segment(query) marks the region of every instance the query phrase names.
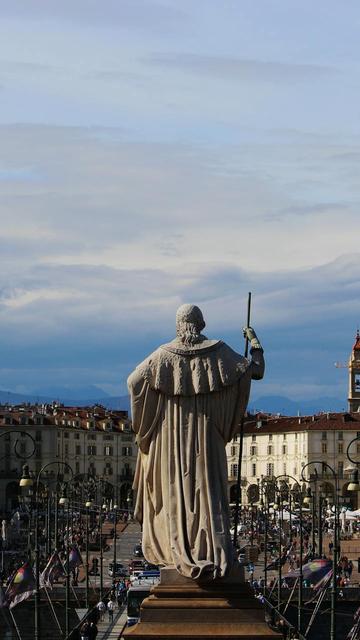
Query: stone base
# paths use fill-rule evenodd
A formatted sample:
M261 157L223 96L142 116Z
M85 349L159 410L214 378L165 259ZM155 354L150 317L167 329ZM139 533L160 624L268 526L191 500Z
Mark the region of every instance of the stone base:
M129 639L164 640L209 638L218 639L230 638L234 640L273 640L280 636L269 628L264 619L264 608L255 598L249 585L243 582L241 575L233 575L226 579L217 580L210 583L203 583L184 578L174 570L166 569L161 571L161 583L151 589L151 595L142 602L139 623L125 630L123 636Z

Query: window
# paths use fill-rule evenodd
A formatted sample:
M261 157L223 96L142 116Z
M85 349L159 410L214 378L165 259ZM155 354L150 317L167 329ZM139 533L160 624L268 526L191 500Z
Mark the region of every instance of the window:
M322 432L322 440L327 440L327 432Z
M273 439L273 434L269 434L269 441L270 443Z
M88 445L88 455L96 455L96 449L97 449L95 445Z
M256 475L256 463L252 463L252 476L255 477Z
M282 448L282 452L284 456L287 452L287 448L286 445L283 445Z
M40 425L44 422L43 421L42 417L38 416L40 417L36 417L35 423L36 425Z
M343 440L343 432L338 432L338 440Z
M237 455L236 454L236 448L235 446L231 446L231 456Z
M64 451L65 456L67 457L69 454L69 445L67 444L65 444Z
M256 435L253 434L252 437L252 442L256 442Z
M75 454L77 455L81 455L81 447L80 445L76 445L75 448Z
M21 416L20 423L22 425L26 425L28 423L28 419L27 416Z
M287 435L285 432L283 435L283 440L286 440L287 436Z
M273 453L273 447L272 445L268 445L267 450L268 455L272 455Z
M232 464L231 467L231 476L236 477L237 477L238 471L238 464Z
M104 475L108 475L108 476L113 474L113 470L111 464L112 463L106 463L104 470Z
M267 463L267 476L274 476L274 463Z
M287 467L286 463L283 463L283 474L286 475L287 473Z
M132 448L130 447L122 447L122 455L125 456L132 456Z
M323 442L322 443L322 453L325 454L327 453L327 444Z
M343 453L343 442L339 442L338 445L338 453L341 454Z
M112 456L113 454L113 447L108 445L104 447L104 456Z
M67 439L69 438L69 433L68 432L64 432L64 438Z
M75 472L77 475L80 471L80 464L77 460L75 463Z
M96 441L96 434L88 434L88 440Z
M81 439L80 438L80 434L79 433L75 433L74 435L74 439L77 440Z
M343 461L338 461L338 474L339 478L343 478L344 465Z
M296 456L298 453L298 445L296 442L295 447L295 449L294 450Z
M103 438L104 441L113 441L114 437L113 435L104 435Z
M299 440L298 439L298 433L295 433L295 441Z
M250 455L252 456L256 456L257 454L257 449L256 445L252 445L250 448Z

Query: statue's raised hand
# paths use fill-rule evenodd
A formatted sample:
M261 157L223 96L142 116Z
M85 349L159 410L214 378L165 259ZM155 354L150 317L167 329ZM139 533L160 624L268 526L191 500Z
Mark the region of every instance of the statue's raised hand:
M257 336L253 328L251 327L244 327L243 330L243 334L245 338L247 338L250 343L251 347L251 349L262 349L261 345Z

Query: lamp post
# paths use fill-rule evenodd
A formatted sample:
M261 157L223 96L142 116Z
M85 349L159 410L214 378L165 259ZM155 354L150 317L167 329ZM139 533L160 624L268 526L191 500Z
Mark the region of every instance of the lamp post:
M300 633L301 635L303 610L303 533L302 510L302 492L300 483L292 476L288 474L282 476L278 476L275 480L277 481L282 480L282 484L286 481L287 484L289 479L292 480L296 487L299 498L299 530L300 537L299 544L300 548L299 559L299 572L298 595L298 619L297 623L299 635ZM290 497L289 503L291 508L291 489L288 484L288 493ZM290 528L290 538L291 536L291 526ZM279 563L281 565L281 558Z
M90 509L92 505L92 502L89 497L88 498L85 504L86 512L86 608L89 609L89 525Z
M113 505L114 517L114 532L113 553L113 586L115 586L116 581L116 577L117 555L117 551L116 547L117 543L117 515L118 506L115 500L115 504Z
M63 506L64 510L66 509L66 543L65 547L66 559L65 563L66 579L66 594L65 607L66 611L65 622L65 637L68 638L70 629L69 628L69 620L70 598L70 568L69 564L70 542L70 530L69 507L69 498L67 492L64 487L63 494L59 500L59 504Z
M354 442L358 442L360 439L360 434L350 442L347 448L346 454L349 460L353 464L357 467L352 471L351 476L351 481L348 486L348 491L360 491L359 474L358 467L360 462L356 460L351 457L350 452L351 447Z
M35 587L34 602L35 606L34 619L34 640L41 640L40 606L40 568L39 563L40 557L38 529L39 527L39 512L38 508L39 496L39 489L41 476L44 471L53 465L58 465L58 471L60 466L61 466L69 471L73 474L71 467L67 463L60 461L54 461L46 464L42 467L36 477L35 492L35 539L34 543L35 549ZM23 467L23 472L19 484L22 488L32 487L34 483L29 471L29 467L26 463ZM69 613L67 606L66 614L68 617Z
M339 486L338 475L331 465L326 462L315 460L304 465L301 472L302 479L306 482L305 475L305 470L312 465L314 466L315 480L317 481L318 477L318 473L316 465L321 465L322 469L327 468L333 476L335 489L334 496L334 537L333 560L332 578L331 601L330 640L335 640L336 634L336 610L337 588L337 569L338 547L338 530L339 522L338 524L339 510Z
M103 512L106 512L107 506L105 500L104 500L100 508L99 512L100 528L99 532L100 540L100 600L102 600L103 596L103 538L102 534Z

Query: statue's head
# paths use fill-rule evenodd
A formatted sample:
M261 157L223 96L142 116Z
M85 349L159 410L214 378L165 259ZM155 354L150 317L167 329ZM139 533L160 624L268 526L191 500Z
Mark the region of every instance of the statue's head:
M183 304L178 309L176 315L176 335L184 344L189 345L195 344L202 341L205 337L200 333L206 326L201 310L196 305L190 304Z

